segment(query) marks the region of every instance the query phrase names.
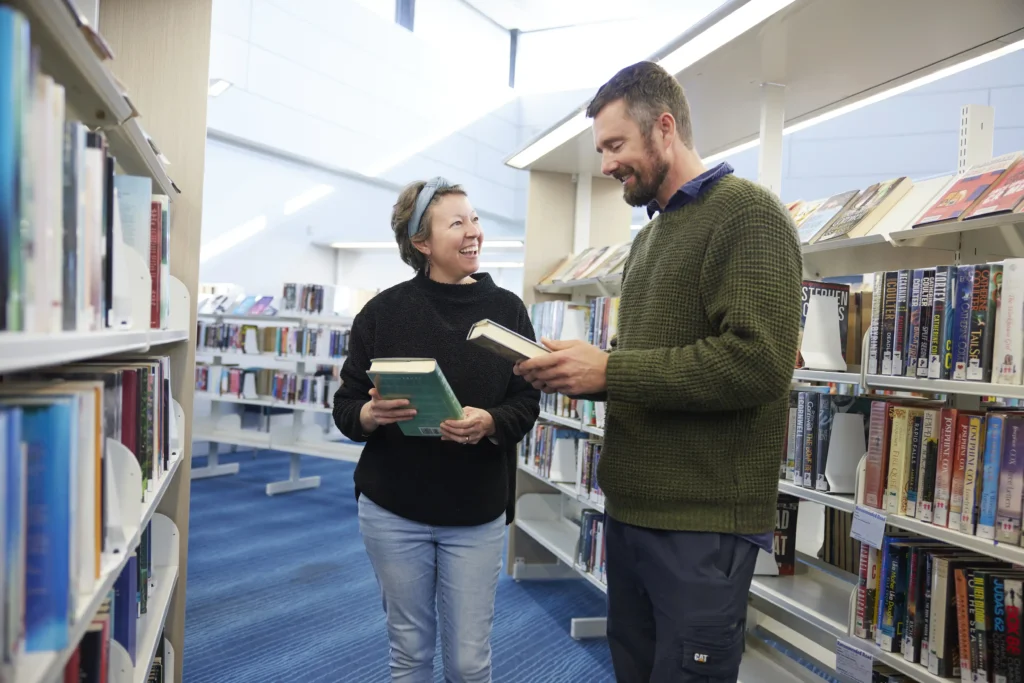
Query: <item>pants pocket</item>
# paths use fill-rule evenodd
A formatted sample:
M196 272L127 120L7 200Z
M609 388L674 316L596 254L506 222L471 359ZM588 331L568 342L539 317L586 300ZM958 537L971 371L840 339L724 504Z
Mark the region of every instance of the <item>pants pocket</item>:
M745 642L745 620L735 621L716 620L702 623L689 623L680 636L679 655L679 664L682 674L680 680L684 683L736 683Z

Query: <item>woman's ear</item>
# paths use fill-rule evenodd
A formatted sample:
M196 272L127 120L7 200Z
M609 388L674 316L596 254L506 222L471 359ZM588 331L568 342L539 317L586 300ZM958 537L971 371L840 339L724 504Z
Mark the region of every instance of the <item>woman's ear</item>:
M429 244L425 241L423 242L412 242L413 246L419 251L426 256L429 257L431 253Z

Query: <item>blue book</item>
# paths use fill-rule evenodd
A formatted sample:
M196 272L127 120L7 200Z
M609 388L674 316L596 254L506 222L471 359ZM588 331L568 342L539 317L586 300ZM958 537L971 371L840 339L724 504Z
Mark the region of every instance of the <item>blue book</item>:
M966 380L969 356L973 293L973 285L975 270L975 265L960 266L957 270L955 299L950 300L955 302L954 315L954 327L952 337L952 356L946 365L952 367L951 378L955 380Z
M898 647L897 632L897 572L893 565L893 553L892 544L896 539L892 537L885 537L883 541L882 556L877 612L878 616L875 637L877 645L886 652L893 652Z
M24 325L24 274L22 262L23 225L21 220L28 184L22 180L24 126L29 104L30 56L29 24L21 12L6 6L0 6L0 94L0 330L15 331L22 330Z
M136 645L138 606L138 557L134 550L131 556L115 583L114 588L115 595L111 612L113 639L124 647L134 665L136 661Z
M988 413L987 430L984 455L979 513L976 531L977 537L995 541L995 527L998 502L999 473L1002 456L1004 436L1008 416L998 413Z
M71 571L72 533L72 509L76 485L72 476L77 438L77 408L75 399L59 397L21 399L23 415L22 426L27 452L27 542L25 602L25 648L27 652L62 650L69 645L69 626L74 617L73 590Z
M0 446L3 450L5 462L4 496L3 500L5 523L4 540L5 544L4 557L5 562L3 595L6 602L1 606L4 623L4 642L0 644L0 653L4 662L11 663L23 640L25 541L26 505L26 453L22 441L22 410L17 407L9 406L0 408L6 418L6 429Z

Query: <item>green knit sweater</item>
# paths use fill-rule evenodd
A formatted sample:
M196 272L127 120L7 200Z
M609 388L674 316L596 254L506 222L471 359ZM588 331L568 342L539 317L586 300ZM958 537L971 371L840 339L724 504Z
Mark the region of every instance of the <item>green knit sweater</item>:
M675 211L660 214L637 235L624 269L617 342L608 362L606 435L598 472L609 515L623 523L659 529L751 534L773 530L779 466L787 421L787 396L792 377L800 321L802 265L799 243L789 214L770 190L729 174L691 203Z

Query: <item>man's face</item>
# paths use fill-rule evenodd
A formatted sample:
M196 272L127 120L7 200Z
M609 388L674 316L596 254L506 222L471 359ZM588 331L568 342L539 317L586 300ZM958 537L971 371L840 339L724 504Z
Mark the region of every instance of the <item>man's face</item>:
M625 202L633 206L645 206L655 199L659 188L667 176L669 165L662 151L656 146L654 138L660 134L655 130L646 139L639 126L628 114L624 100L620 99L605 106L594 119L593 128L597 151L602 155L602 172L622 182Z

